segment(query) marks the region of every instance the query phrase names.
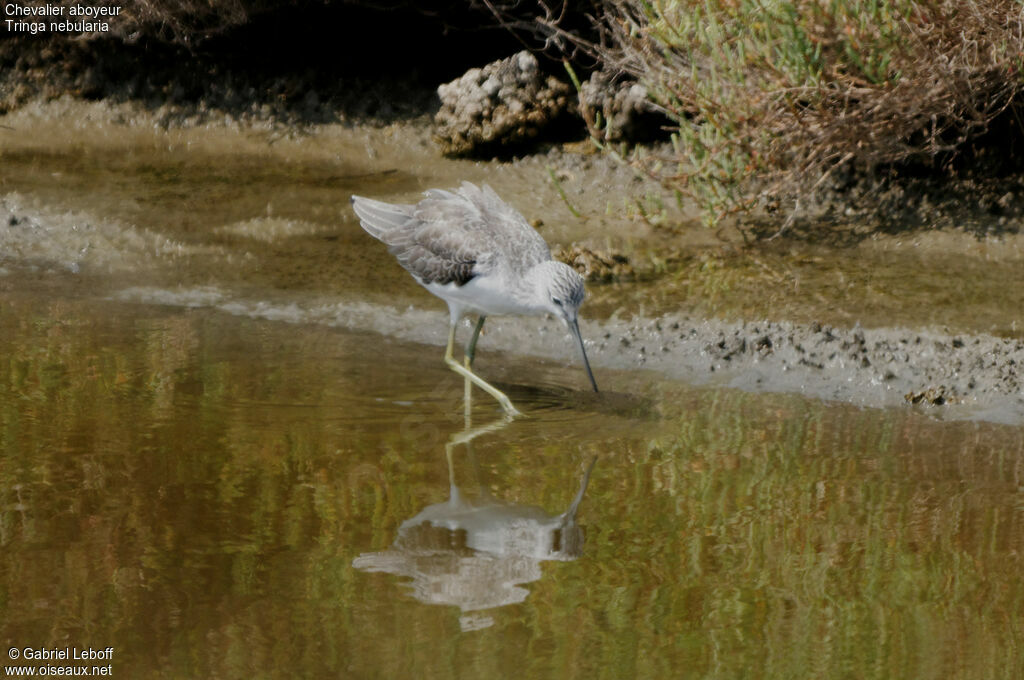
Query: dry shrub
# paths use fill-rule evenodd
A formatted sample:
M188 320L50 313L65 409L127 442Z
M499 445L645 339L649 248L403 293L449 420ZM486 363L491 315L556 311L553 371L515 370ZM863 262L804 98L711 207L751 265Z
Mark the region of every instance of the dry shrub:
M986 129L993 118L1013 104L1021 89L1024 51L1022 3L1013 0L921 1L818 0L787 2L768 0L688 0L675 2L611 0L602 21L608 41L598 49L604 61L636 76L676 125L673 148L664 153L634 152L631 161L670 187L698 198L710 223L732 211L749 208L759 195L783 195L798 200L814 190L839 165L868 169L881 165L948 157Z

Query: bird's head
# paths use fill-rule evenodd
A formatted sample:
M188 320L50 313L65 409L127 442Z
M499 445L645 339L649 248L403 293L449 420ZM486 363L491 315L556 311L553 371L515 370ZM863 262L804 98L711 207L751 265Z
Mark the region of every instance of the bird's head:
M538 280L537 293L539 297L538 303L544 311L562 319L576 340L586 372L595 392L599 391L589 365L578 324L578 311L585 297L584 278L571 267L561 262L549 261L537 266L542 267L542 274Z
M561 262L548 262L543 265L545 270L543 279L544 285L540 286L541 303L546 312L564 321L570 327L577 322L578 311L585 297L584 282L583 277L572 268Z

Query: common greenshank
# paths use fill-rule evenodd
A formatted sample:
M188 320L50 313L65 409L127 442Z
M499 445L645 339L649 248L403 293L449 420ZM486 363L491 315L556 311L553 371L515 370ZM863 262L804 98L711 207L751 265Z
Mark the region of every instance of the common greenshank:
M465 182L455 191L432 189L425 192L425 198L415 205L392 204L352 195L351 202L364 230L387 245L389 251L421 285L448 304L450 315L449 336L444 360L450 368L493 396L510 416L519 414L507 396L471 371L477 340L488 315L552 315L563 320L575 339L593 390L598 389L589 364L576 317L585 295L583 278L570 266L552 259L546 242L516 209L500 199L490 187ZM464 365L452 358L457 323L464 315L479 315L471 338L465 349Z

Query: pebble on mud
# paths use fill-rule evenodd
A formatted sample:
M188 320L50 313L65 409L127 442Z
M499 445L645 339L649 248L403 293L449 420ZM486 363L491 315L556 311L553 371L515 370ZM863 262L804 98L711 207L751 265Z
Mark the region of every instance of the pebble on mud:
M575 269L589 282L607 282L620 280L634 276L634 271L626 255L604 251L595 251L577 244L573 244L567 248L561 248L552 253L555 259L566 263Z
M944 385L936 387L930 387L922 391L912 391L904 395L905 401L912 404L921 404L942 405L955 402L953 395L949 393Z

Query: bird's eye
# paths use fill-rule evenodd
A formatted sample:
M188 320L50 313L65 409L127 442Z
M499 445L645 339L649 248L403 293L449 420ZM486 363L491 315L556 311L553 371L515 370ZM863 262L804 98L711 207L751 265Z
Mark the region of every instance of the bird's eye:
M562 306L562 302L560 299L556 298L552 298L552 302L556 305L560 307Z

